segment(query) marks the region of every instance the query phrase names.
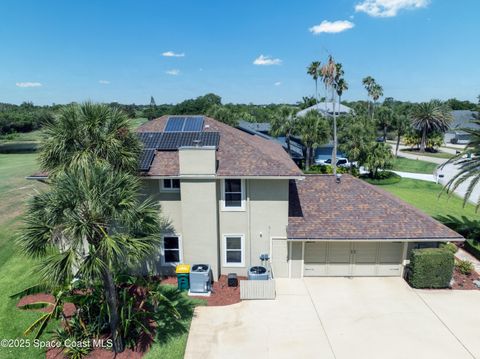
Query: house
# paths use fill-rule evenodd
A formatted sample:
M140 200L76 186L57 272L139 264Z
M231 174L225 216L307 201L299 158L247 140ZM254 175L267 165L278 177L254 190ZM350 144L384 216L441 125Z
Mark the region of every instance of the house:
M468 110L455 110L450 113L452 113L453 120L448 131L444 134L444 142L449 143L468 144L470 140L470 135L466 132L462 129L474 129L478 130L480 127L478 124L472 122L479 113L474 111Z
M433 219L385 192L358 179L347 175L338 178L328 175L304 175L281 146L276 142L232 127L208 117L198 116L165 116L148 122L139 128L139 136L145 145L140 167L144 193L154 197L162 205L162 215L169 223L169 231L163 234L163 244L156 256L154 270L170 274L177 263L209 263L215 277L233 272L245 276L249 267L261 264L260 255L269 254L273 276L296 278L307 276L401 276L409 249L425 245L435 246L440 242L464 240L461 236Z
M297 112L297 116L301 117L306 115L309 111L316 110L322 115L326 117L332 117L334 112L334 105L335 107L335 113L337 116L344 115L351 113L353 110L349 107L342 104L335 103L331 102L321 102Z

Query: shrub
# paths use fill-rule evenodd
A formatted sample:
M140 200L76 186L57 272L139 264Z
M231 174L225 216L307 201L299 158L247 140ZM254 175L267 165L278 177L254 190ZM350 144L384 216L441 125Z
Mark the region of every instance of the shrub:
M409 281L412 287L417 288L445 288L449 287L452 276L455 263L453 254L449 251L439 248L427 248L423 249L413 249L410 256L410 270Z
M308 171L303 171L307 174L333 174L333 167L329 165L322 165L317 164L310 166L310 167ZM341 174L348 173L349 173L349 169L344 167L338 167L337 165L337 173ZM352 170L353 174L355 173L355 170Z
M456 265L458 271L463 274L465 275L469 275L473 272L474 268L473 264L470 261L466 260L459 260Z
M469 239L464 242L464 249L468 251L471 254L478 259L480 259L480 242L477 241L472 239Z
M444 249L450 252L452 252L452 254L454 254L456 253L458 249L456 245L453 243L449 242L447 243L442 243L440 244L440 248Z
M360 178L371 184L376 185L389 185L397 183L401 181L401 176L393 172L389 171L382 171L377 174L377 178L372 178L368 175L361 175Z

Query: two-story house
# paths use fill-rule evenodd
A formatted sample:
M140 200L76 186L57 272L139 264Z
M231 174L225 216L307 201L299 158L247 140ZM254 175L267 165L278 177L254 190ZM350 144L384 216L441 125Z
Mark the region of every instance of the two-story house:
M260 264L260 254L269 254L274 277L329 276L401 276L406 262L408 250L416 246L435 245L439 242L464 240L461 236L428 216L379 189L351 176L304 175L278 143L240 130L204 116L163 116L141 126L138 131L144 146L140 167L145 193L160 201L163 217L169 222L169 229L164 235L154 269L161 273L170 273L177 263L207 263L212 266L214 277L232 272L245 276L249 267Z

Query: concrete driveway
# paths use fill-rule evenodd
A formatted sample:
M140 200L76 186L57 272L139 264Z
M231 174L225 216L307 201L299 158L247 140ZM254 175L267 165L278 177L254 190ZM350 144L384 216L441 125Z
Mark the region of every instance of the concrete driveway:
M319 358L326 359L369 358L426 358L445 359L480 358L480 346L476 337L480 323L480 312L477 308L480 302L480 291L414 291L400 278L306 278L302 280L277 280L277 299L273 301L245 301L235 305L223 307L198 307L190 331L185 358Z

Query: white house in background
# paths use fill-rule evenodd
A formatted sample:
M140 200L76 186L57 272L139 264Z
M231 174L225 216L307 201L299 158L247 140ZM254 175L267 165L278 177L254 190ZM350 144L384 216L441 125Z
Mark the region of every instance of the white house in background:
M320 102L312 106L302 110L297 113L297 116L303 117L309 112L313 110L317 110L321 114L326 117L330 117L333 116L334 108L334 102ZM335 113L338 117L338 115L345 115L350 113L354 110L342 104L335 103Z

